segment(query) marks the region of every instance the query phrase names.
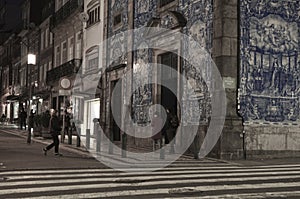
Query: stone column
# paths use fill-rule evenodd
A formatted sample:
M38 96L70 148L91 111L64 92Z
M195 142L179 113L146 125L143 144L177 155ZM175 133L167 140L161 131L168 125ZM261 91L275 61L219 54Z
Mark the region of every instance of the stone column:
M237 113L237 84L239 76L239 56L238 33L239 29L238 24L238 13L239 7L238 0L218 0L214 2L214 10L213 25L214 29L213 42L213 58L222 76L227 98L227 111L224 128L220 139L211 154L219 158L224 159L243 158L243 143L242 130L243 132L242 120Z

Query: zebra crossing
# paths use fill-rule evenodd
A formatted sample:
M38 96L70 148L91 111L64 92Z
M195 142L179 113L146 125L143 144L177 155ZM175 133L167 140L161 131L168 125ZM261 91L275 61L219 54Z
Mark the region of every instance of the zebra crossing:
M300 198L300 164L258 166L248 167L206 160L181 159L168 167L152 172L145 172L141 170L135 171L133 167L131 172L122 172L111 169L105 169L91 168L85 169L35 170L5 171L0 173L0 198L18 198L37 199L60 198L64 199L85 198L287 198L291 197Z

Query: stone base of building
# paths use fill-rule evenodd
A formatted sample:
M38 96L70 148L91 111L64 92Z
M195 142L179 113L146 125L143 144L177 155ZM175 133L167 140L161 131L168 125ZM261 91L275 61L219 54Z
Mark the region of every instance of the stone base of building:
M209 157L228 160L240 159L244 159L243 134L243 129L242 122L241 118L237 117L233 117L231 118L227 118L225 121L224 127L220 138L214 148L209 154L208 157Z
M300 158L300 150L296 151L287 150L283 151L275 150L264 151L260 150L248 150L250 151L246 151L247 156L246 156L248 160L253 159L266 159L283 158Z
M248 125L244 127L245 137L246 155L247 159L260 158L283 158L300 157L300 130L299 126L272 126L268 125L268 126L259 125L253 126L255 125Z

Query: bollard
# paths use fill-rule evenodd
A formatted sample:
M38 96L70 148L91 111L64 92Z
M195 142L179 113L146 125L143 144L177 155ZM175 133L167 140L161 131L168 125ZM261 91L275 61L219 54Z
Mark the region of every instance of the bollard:
M72 145L72 134L73 128L69 128L68 131L68 144L71 145Z
M113 139L114 135L113 137L113 133L114 132L110 131L110 139L108 152L109 154L113 154Z
M127 157L127 152L126 154L127 150L127 135L128 134L124 133L122 135L122 156L123 158Z
M100 152L101 150L101 133L99 129L99 127L97 124L95 129L96 137L96 152Z
M175 140L173 139L175 139L174 137L170 144L170 154L175 154L175 142L174 144Z
M165 151L164 146L165 140L166 139L162 138L160 144L160 159L165 159Z
M199 155L200 143L200 138L199 133L197 133L194 139L193 146L194 144L193 151L194 159L199 159Z
M86 129L86 148L89 149L90 149L90 129Z
M80 147L80 143L81 129L79 128L77 128L77 145L75 146Z

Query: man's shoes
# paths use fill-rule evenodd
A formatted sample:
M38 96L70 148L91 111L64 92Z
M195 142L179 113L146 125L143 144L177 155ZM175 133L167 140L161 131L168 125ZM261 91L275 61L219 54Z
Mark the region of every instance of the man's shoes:
M55 156L61 156L63 155L59 153L55 153Z
M43 148L43 152L46 157L47 154L47 149Z

